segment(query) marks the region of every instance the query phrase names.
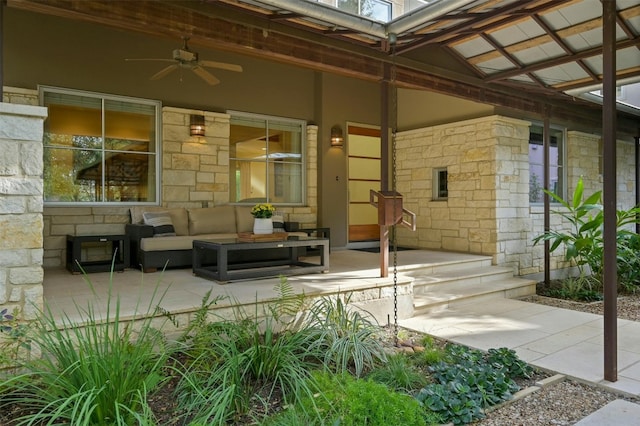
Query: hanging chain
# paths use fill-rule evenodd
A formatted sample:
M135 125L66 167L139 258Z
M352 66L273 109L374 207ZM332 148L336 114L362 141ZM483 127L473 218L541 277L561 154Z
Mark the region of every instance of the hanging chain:
M396 212L397 192L397 166L396 143L397 121L397 99L396 76L396 62L395 41L392 46L392 63L389 88L390 87L392 91L392 110L390 116L392 120L391 126L392 128L392 182L394 217L394 223L392 227L393 267L394 310L394 335L395 345L398 346L398 312L397 275L397 221L395 217Z

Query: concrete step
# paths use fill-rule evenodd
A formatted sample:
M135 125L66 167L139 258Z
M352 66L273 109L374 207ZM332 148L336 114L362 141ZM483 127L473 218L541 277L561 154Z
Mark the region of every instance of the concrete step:
M494 278L488 275L477 278L475 282L470 282L468 278L461 281L450 281L444 284L427 286L428 292L423 289L417 295L414 288L414 315L426 314L446 309L456 304L477 303L485 303L489 300L495 301L501 298L516 298L536 294L536 281L514 277L505 277L502 273Z
M453 283L460 285L472 285L504 279L508 279L513 277L513 272L512 268L493 266L480 266L459 264L456 268L438 270L432 273L425 273L422 271L415 271L409 274L414 280L414 294L428 294L432 292L434 288Z
M412 259L411 264L398 267L398 271L410 276L424 276L437 274L466 269L488 267L492 266L492 258L488 256L461 254L456 254L454 259L450 254L448 257L446 252L441 252L439 258L428 263L422 263L417 259ZM390 262L391 265L391 257Z

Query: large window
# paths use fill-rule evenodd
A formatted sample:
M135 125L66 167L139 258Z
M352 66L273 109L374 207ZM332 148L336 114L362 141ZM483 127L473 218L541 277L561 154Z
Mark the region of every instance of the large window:
M242 203L268 202L283 205L299 205L303 203L305 187L305 145L306 125L304 121L231 112L230 130L230 202Z
M529 149L530 178L529 199L531 203L543 203L544 172L543 126L532 124L530 128ZM556 194L565 199L564 157L564 130L551 127L550 132L549 157L549 189Z
M59 203L92 203L157 202L158 187L157 178L157 147L159 131L159 102L51 88L41 88L41 103L48 108L48 117L45 122L44 137L44 201L50 204Z
M390 2L383 0L337 0L337 8L346 12L366 17L383 22L390 22L392 15L392 6Z

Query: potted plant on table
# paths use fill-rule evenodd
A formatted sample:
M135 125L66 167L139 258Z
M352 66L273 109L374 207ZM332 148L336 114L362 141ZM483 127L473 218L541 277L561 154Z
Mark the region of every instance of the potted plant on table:
M273 225L272 218L275 208L272 204L268 203L261 203L256 205L252 208L251 213L254 218L254 223L253 234L269 234L273 233Z

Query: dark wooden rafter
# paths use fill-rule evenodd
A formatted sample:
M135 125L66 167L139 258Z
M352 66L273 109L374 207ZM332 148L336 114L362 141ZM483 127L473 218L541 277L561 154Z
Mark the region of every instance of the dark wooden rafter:
M568 56L573 56L575 52L570 49L567 45L547 24L539 15L532 15L532 18L536 23L539 26L544 30L547 35L549 35L554 42L561 47ZM584 70L586 74L590 76L594 82L598 80L597 76L586 64L583 60L579 60L575 62Z
M284 12L286 13L274 13L268 16L267 19L274 20L274 21L281 20L297 19L305 17L303 15L296 13L288 12Z
M558 37L563 38L569 37L580 33L599 28L602 26L602 18L596 18L578 24L554 31ZM510 45L504 47L511 54L547 43L553 39L547 34L535 37ZM495 51L490 51L466 59L471 63L476 64L488 61L500 57L500 53ZM620 19L629 19L640 16L640 4L621 11L617 14ZM490 32L495 31L495 29L487 31ZM636 37L633 34L630 38Z
M561 65L600 55L602 52L602 47L599 46L594 48L589 49L578 52L570 56L562 56L547 60L540 61L521 68L497 73L493 74L486 78L486 82L491 82L511 78L519 75L537 71L544 69ZM616 50L620 50L626 48L636 46L640 41L640 37L635 37L637 38L619 41L616 46Z
M493 47L493 49L501 53L503 57L504 57L517 67L521 69L522 65L514 56L510 54L491 37L491 35L484 33L480 33L480 37Z
M443 46L443 50L444 49L453 57L467 69L479 78L483 79L488 75L478 68L473 66L466 60L465 60L464 56L454 49L448 46Z
M405 53L414 49L431 44L454 44L480 34L496 27L506 25L522 19L524 15L539 13L556 6L559 1L545 1L541 4L540 0L522 0L507 5L481 14L474 18L453 26L447 27L445 31L440 31L423 37L419 40L404 46L398 49L399 54ZM457 15L450 15L453 20Z
M578 89L589 85L591 80L589 79L585 79L579 81L569 82L558 84L552 86L555 90L570 91L568 90ZM617 80L634 79L640 77L640 67L635 67L630 69L624 70L619 70L617 73ZM599 82L602 81L602 75L598 75L597 81Z

